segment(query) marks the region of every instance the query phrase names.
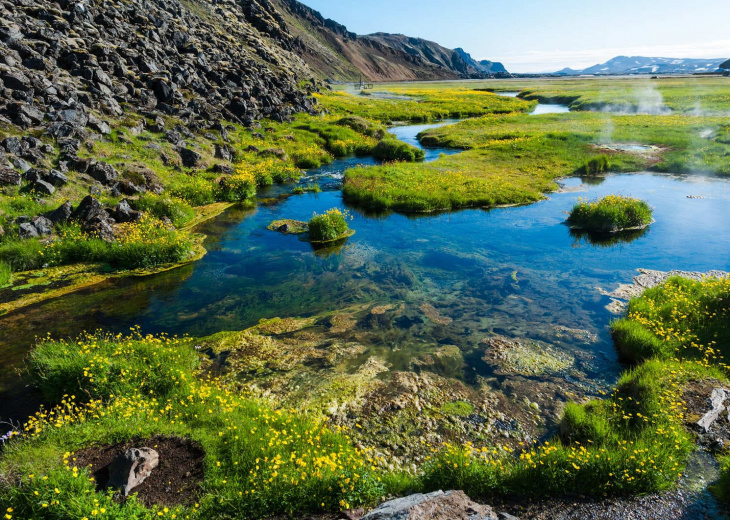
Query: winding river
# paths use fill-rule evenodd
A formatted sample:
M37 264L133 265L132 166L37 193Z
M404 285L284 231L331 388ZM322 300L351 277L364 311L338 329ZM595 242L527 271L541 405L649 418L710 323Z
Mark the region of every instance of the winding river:
M612 290L620 283L630 282L637 269L730 270L727 245L730 241L730 180L698 175L663 175L648 173L609 176L588 182L573 177L561 181L561 189L542 202L527 206L489 210L476 209L430 215L368 214L347 206L340 191L344 171L351 166L376 163L370 158L347 158L308 173L301 183L318 182L324 191L286 198L278 203L251 209L234 208L201 226L209 252L201 261L160 275L107 282L0 318L0 417L20 417L37 403L16 373L36 335L72 336L99 328L118 333L139 325L144 333L206 335L225 330L242 330L271 317L306 317L354 306L398 306L400 318L388 323L381 335L369 334L366 353L355 364L374 354L398 370L413 370L412 359L433 353L442 345L457 345L465 360L464 366L433 368L470 384L481 376L497 387L534 384L535 378L522 378L519 383L498 375L481 359L480 342L491 334L542 341L575 360L572 371L563 375L589 396L613 386L621 370L607 330L613 316L606 308L609 300L600 290ZM645 198L655 209L656 223L643 232L609 243L595 243L590 238L573 235L563 223L577 197L596 198L611 192ZM296 237L266 230L272 220L283 218L305 220L334 206L352 211L355 234L341 247L319 250ZM399 138L417 145L416 134L432 125L403 126L392 130ZM259 194L264 199L292 191L290 185L270 188ZM452 150L428 149L427 161Z

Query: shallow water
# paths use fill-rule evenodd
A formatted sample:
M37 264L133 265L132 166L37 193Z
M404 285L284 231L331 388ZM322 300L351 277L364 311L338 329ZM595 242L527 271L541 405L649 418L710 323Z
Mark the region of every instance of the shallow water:
M560 104L538 104L531 114L532 115L554 114L559 113L566 113L570 112L570 108L566 105Z
M395 305L401 316L388 324L381 337L370 334L367 354L382 357L395 369L410 370L414 358L427 355L443 345L457 345L466 361L465 366L441 367L442 375L470 382L478 375L493 375L482 359L481 341L492 333L544 341L582 361L575 364L586 395L614 384L620 370L607 330L612 316L604 307L610 301L598 292L630 281L637 269L730 270L727 246L730 241L730 181L710 177L646 174L608 176L600 184L585 185L577 178L564 180L564 190L539 203L521 207L424 215L368 215L346 205L339 190L344 169L357 164L373 164L373 159L349 158L312 172L302 182L321 182L324 192L291 197L275 205L250 210L235 208L201 226L209 253L198 263L156 276L113 281L0 318L0 360L0 416L19 415L27 391L14 374L36 335L72 336L84 330L125 331L138 324L144 332L201 335L250 327L263 318L311 316L357 305ZM644 231L605 242L572 234L563 222L578 196L593 198L616 192L646 199L655 209L656 223ZM297 237L266 230L270 221L285 218L305 220L332 207L351 209L356 234L340 246L319 251ZM584 330L599 336L596 343L555 331L557 326ZM412 142L423 126L396 128L397 136ZM267 197L291 191L292 186L275 187L260 195ZM449 150L429 150L431 159Z

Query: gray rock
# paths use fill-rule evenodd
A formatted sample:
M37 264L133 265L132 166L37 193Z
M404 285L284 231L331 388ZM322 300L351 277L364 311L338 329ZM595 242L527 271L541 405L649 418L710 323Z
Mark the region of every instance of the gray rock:
M190 168L195 168L199 166L202 159L202 156L196 152L187 148L179 148L178 152L181 158L183 166Z
M119 175L115 168L106 162L100 161L95 161L90 164L88 168L87 173L95 179L105 185L111 185L116 181Z
M232 161L233 157L233 153L230 147L225 145L221 146L216 144L215 149L215 158L221 159L227 161Z
M53 169L45 176L45 181L51 184L56 187L61 187L67 184L68 180L67 176L57 170Z
M142 212L134 210L126 199L120 202L116 207L113 213L116 221L121 223L139 221L143 216Z
M5 150L9 153L15 155L20 155L23 153L24 149L20 139L16 137L7 137L2 141L2 145Z
M53 185L43 180L38 180L32 186L34 191L38 193L48 195L53 195L57 189Z
M45 236L50 235L53 231L54 224L51 220L43 216L36 216L31 221L32 225L36 228L39 236Z
M64 223L70 220L73 210L71 203L67 201L57 208L57 209L52 211L45 214L46 219L47 218L54 224Z
M13 169L0 167L0 186L20 185L22 177L18 172Z
M22 239L37 238L39 235L37 230L33 224L29 222L19 224L19 237Z
M427 494L417 494L387 502L365 515L361 520L498 520L497 516L491 507L478 504L472 501L461 491L438 491Z
M719 388L714 388L708 400L711 409L696 423L701 429L704 434L708 433L713 424L716 422L720 415L726 408L724 404L726 399L728 398L727 392L723 389Z
M151 475L153 471L159 464L159 456L158 452L150 448L131 448L121 455L109 465L109 479L107 484L107 488L115 489L121 492L124 496L128 496L130 492L141 484Z
M11 160L12 164L19 170L24 173L31 169L32 168L30 164L23 159L22 159L18 157L12 157Z

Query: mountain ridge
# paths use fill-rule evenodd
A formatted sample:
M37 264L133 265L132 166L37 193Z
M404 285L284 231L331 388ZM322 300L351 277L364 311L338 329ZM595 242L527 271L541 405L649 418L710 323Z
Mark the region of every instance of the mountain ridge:
M726 58L699 59L632 56L617 56L605 62L582 69L565 68L555 73L557 75L606 75L629 74L656 74L709 73L719 71Z

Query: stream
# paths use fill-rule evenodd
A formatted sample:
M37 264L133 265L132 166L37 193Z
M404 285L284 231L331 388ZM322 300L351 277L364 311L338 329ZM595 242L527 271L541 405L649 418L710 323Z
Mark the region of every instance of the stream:
M235 207L197 228L206 235L207 256L196 263L154 276L107 281L96 286L0 317L0 417L20 419L39 403L17 372L36 336L67 337L99 329L117 333L138 325L144 333L187 334L198 337L226 330L242 330L273 317L308 317L355 306L379 306L399 310L374 333L370 323L364 352L349 363L351 372L375 356L395 370L419 370L412 361L428 358L445 345L458 347L464 363L437 365L428 369L468 385L487 384L507 395L528 395L542 384L569 383L587 397L612 388L621 371L608 329L613 316L606 308L610 300L600 292L631 281L638 268L693 271L730 270L727 245L730 241L730 180L699 175L623 174L590 179L568 178L561 181L561 189L542 202L525 206L490 210L474 209L438 214L369 214L344 203L340 189L344 172L353 166L375 164L375 159L349 157L307 173L300 183L318 182L324 191L289 197L274 205L247 209ZM591 199L614 193L643 198L654 208L655 224L642 231L603 242L573 233L563 222L578 196ZM483 361L483 339L495 334L549 344L564 359L570 360L570 369L549 380L538 375L511 378ZM317 249L296 237L266 230L270 221L286 218L306 220L333 207L350 210L355 235L335 248ZM450 120L434 125L401 126L391 130L398 138L419 146L416 135L427 128L454 123ZM292 184L262 190L258 197L269 198L292 191ZM454 150L426 149L426 161Z

